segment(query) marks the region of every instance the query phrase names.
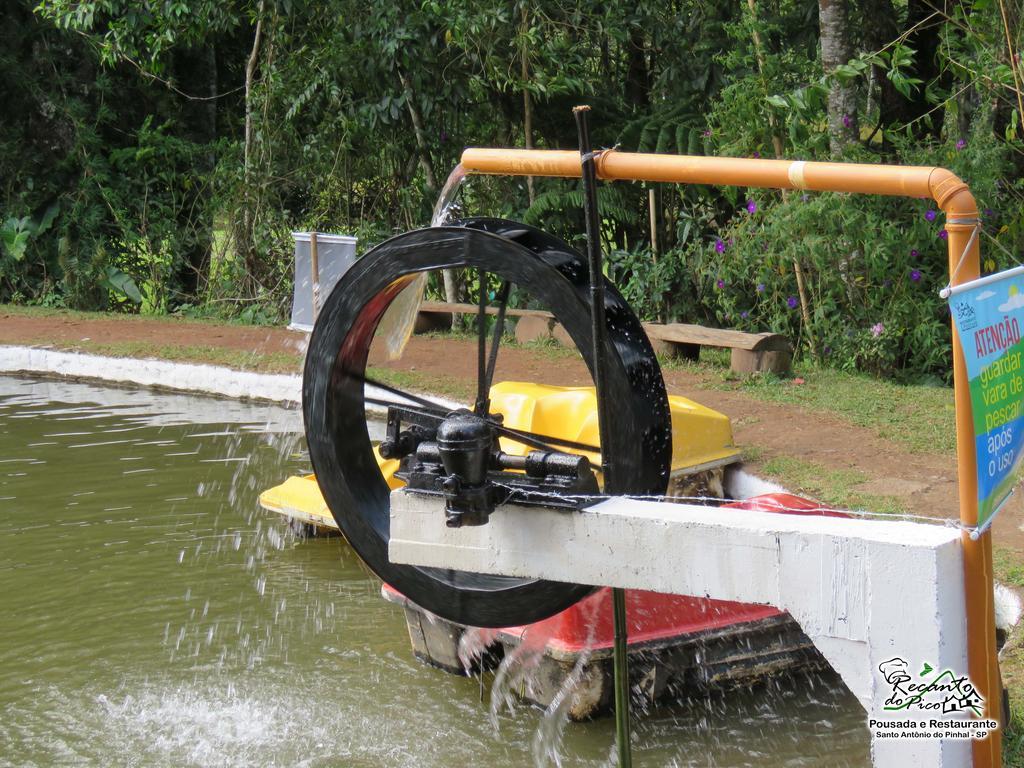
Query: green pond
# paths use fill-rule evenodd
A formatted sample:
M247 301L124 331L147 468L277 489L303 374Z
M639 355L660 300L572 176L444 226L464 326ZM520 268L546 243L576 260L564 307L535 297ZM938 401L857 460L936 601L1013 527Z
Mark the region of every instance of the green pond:
M567 766L611 766L614 728L610 718L578 725L555 722L526 705L490 715L490 673L481 679L450 675L425 667L411 656L402 611L379 597L380 586L339 538L297 539L279 518L258 508L258 493L292 474L309 470L298 412L218 400L0 376L0 765L5 766L527 766L545 762ZM862 766L868 763L868 736L858 704L833 676L812 676L726 694L703 695L637 717L634 726L634 766Z

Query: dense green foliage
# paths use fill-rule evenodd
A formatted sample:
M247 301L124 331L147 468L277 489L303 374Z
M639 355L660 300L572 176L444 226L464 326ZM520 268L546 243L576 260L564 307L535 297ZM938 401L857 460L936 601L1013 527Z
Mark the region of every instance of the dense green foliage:
M572 105L593 105L595 143L625 150L945 165L969 180L985 211L982 245L987 271L1015 264L1023 235L1021 68L1021 4L987 0L939 4L913 0L778 0L705 3L692 0L574 4L546 0L480 3L267 0L144 2L117 0L1 0L0 69L6 98L0 128L0 301L151 312L211 313L254 321L279 319L290 297L291 229L355 233L363 248L395 232L427 224L436 194L465 145L575 147ZM948 375L948 314L936 291L947 281L941 212L933 218L926 201L717 188L616 184L602 190L602 219L611 275L644 316L784 332L800 340L801 351L839 367L917 378ZM580 194L574 183L560 180L476 179L461 194L464 213L518 217L574 241L581 236Z

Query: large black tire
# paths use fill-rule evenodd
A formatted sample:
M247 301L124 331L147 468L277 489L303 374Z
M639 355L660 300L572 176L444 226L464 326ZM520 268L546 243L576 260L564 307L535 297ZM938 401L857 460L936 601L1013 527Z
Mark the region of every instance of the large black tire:
M563 242L525 225L496 219L474 219L455 226L417 230L390 239L363 255L343 277L322 307L311 336L304 370L303 401L306 435L313 468L326 501L345 538L374 573L422 607L446 619L468 625L495 627L526 624L543 619L571 606L594 588L590 586L392 564L388 558L390 494L376 464L366 424L363 377L370 344L384 310L417 273L444 268L477 268L514 283L551 311L563 325L593 372L588 273L586 259ZM613 286L606 282L605 297L608 333L605 347L610 445L603 451L614 467L612 494L664 494L670 470L671 430L668 403L661 370L640 322ZM437 525L445 525L440 510Z

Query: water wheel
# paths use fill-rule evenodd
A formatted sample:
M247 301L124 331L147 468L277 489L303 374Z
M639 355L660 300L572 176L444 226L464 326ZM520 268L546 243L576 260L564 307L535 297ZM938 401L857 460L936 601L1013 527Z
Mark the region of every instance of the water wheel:
M325 499L345 538L374 573L422 607L446 619L468 625L491 627L528 624L563 610L592 591L591 586L393 564L388 559L390 491L379 470L367 428L366 384L375 384L366 374L368 352L382 315L397 295L422 272L451 268L474 269L503 281L497 294L499 305L507 302L511 284L551 312L568 333L592 373L594 365L590 326L588 269L585 257L563 242L536 229L515 222L493 219L470 219L451 226L417 230L392 238L369 251L344 275L323 306L311 336L304 370L303 403L306 434L312 464ZM639 320L617 290L606 280L605 299L608 333L602 353L606 358L610 445L603 446L603 460L615 467L612 487L605 488L606 493L643 495L664 493L670 473L671 431L667 396L659 365ZM486 392L495 366L484 364L484 322L480 322L479 391ZM559 449L549 436L517 433L518 439ZM419 396L407 396L427 413L443 411ZM499 326L489 356L496 358L504 313L499 306Z

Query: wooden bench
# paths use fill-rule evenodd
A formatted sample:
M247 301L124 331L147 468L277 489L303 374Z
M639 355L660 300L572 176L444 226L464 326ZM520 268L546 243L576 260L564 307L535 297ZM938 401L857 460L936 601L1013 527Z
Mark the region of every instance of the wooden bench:
M660 354L698 360L700 346L713 346L731 349L731 369L740 373L763 372L786 373L791 368L792 346L783 335L772 333L750 333L734 330L709 328L697 325L676 323L665 324L645 323L644 328L656 352ZM550 312L539 310L508 308L505 315L516 319L515 339L521 344L540 339L552 338L565 346L573 346L572 340ZM421 306L415 329L416 334L450 328L453 314L476 315L478 309L476 305L465 303L425 302ZM497 307L486 306L486 314L497 315Z
M466 303L453 303L424 301L420 308L415 327L415 333L421 333L452 328L452 315L471 315L475 317L478 311L477 305ZM506 317L513 317L521 320L517 325L517 340L524 342L519 337L519 326L523 324L523 319L530 318L537 320L539 324L538 328L544 326L549 327L554 324L554 318L552 314L542 310L521 309L507 308ZM491 315L496 315L498 311L497 306L486 306L485 313ZM528 341L536 337L531 337L524 340Z
M731 349L730 368L737 373L771 372L783 374L789 371L792 360L792 345L784 335L773 333L751 333L735 330L710 328L698 325L677 323L662 324L645 323L644 328L656 352L669 356L678 356L696 360L701 346L713 346Z

